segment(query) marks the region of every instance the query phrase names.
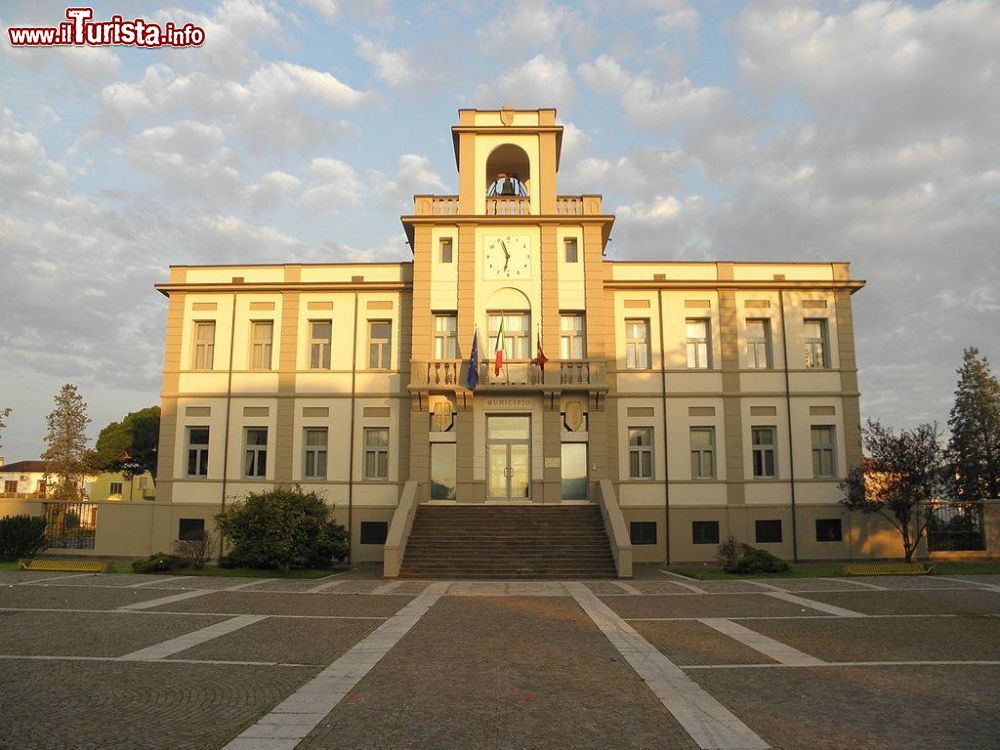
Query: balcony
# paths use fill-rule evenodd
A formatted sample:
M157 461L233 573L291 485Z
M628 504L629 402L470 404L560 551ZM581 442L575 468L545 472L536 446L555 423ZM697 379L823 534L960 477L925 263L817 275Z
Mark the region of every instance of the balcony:
M602 197L598 195L568 195L555 197L555 215L566 216L602 215ZM448 216L459 215L459 197L455 195L414 195L414 214L420 216ZM489 216L530 216L530 198L515 196L496 196L486 198L485 214Z
M604 361L592 360L548 360L543 373L534 361L520 360L505 362L498 375L494 373L494 362L490 359L483 359L479 365L479 378L477 390L496 391L510 390L529 391L607 390L606 367ZM467 389L467 360L438 360L427 362L412 362L410 391L452 390Z
M530 199L526 197L506 196L499 197L486 197L486 215L491 216L524 216L530 214Z

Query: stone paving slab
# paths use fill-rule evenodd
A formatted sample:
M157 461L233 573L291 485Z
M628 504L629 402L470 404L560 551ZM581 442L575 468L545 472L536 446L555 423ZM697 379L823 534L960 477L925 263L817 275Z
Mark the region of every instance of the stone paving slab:
M139 614L113 612L101 613L32 612L0 612L0 654L25 655L40 655L119 656L222 621L224 617L195 617L180 615L146 616ZM1 672L10 662L0 661Z
M809 615L826 616L823 612L773 598L763 593L758 595L672 596L623 596L602 598L603 602L624 619L657 617L668 618L684 618Z
M90 609L109 610L130 604L160 598L165 594L162 590L143 588L106 588L37 584L38 585L0 587L0 608L11 607L28 607L52 609Z
M238 614L327 616L364 616L389 617L410 601L411 597L390 595L377 597L356 595L326 596L312 594L256 593L239 591L231 592L221 591L211 593L194 599L166 604L156 609L174 612L212 612Z
M946 574L948 577L961 579L973 584L978 583L989 585L1000 585L1000 574L987 574L965 575L954 575Z
M247 587L246 590L254 592L274 592L297 593L305 593L320 584L338 580L338 578L332 578L328 580L322 579L274 579L270 580L264 579L254 585Z
M803 598L815 600L869 614L1000 614L1000 594L986 590L958 589L934 591L862 591L846 593L836 592L801 594Z
M326 666L380 625L380 620L351 620L337 621L290 619L267 619L198 646L175 654L172 658L185 659L261 661Z
M756 620L742 623L747 627L827 661L964 660L1000 660L1000 618L990 617L962 616L958 617L875 618L832 618L808 620Z
M697 621L675 621L671 622L632 622L632 627L669 659L679 666L717 664L777 663L774 660Z
M376 580L354 579L345 579L332 589L329 589L327 593L345 594L370 594L377 588L383 585L386 581L382 579ZM323 582L319 581L313 581L314 586Z
M776 750L932 750L991 750L998 747L1000 735L1000 692L988 687L1000 681L1000 666L915 666L883 667L769 668L691 670L687 673L706 690L728 706Z
M159 578L163 580L148 584L150 587L189 590L205 589L216 590L224 590L239 586L253 589L261 583L269 579L262 578L207 576L188 576L174 577L167 575L162 576L146 576L146 578Z
M966 584L941 578L933 575L921 575L919 576L860 576L856 579L860 581L873 584L893 590L910 590L964 588Z
M584 586L598 596L612 596L627 595L626 591L624 590L614 582L610 581L585 581Z
M693 748L697 747L571 598L507 597L443 597L301 745L304 750L324 748L517 748L521 750L532 748Z
M851 592L871 590L865 586L859 586L846 579L831 579L809 578L798 579L792 578L776 578L772 579L763 579L759 581L785 591L794 593L807 592L840 591ZM870 583L866 580L862 583Z
M3 677L0 681L0 750L203 750L220 747L249 722L268 709L315 672L315 668L179 664L162 661L153 663L54 661L11 661L3 662Z
M649 581L642 580L630 582L632 586L643 594L660 595L670 595L674 594L683 595L692 595L694 592L676 583L665 581Z
M124 588L137 583L149 582L155 580L155 576L136 574L113 574L91 573L93 574L77 575L64 581L52 580L45 582L49 584L84 587L91 587ZM48 576L58 575L50 572Z
M764 589L746 581L737 579L723 580L701 580L689 579L684 582L690 585L703 590L707 593L745 593L750 592L755 593Z

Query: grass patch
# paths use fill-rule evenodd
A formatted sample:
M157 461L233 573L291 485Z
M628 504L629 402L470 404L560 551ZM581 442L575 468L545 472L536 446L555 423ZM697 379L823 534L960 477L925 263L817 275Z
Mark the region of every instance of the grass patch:
M222 568L215 566L208 566L202 570L186 569L151 575L175 576L191 576L232 577L298 579L316 579L351 569L346 567L331 569L296 569L283 573L277 570L241 568ZM107 572L111 573L134 574L131 561L118 561L113 563Z
M1000 574L1000 561L970 562L965 562L957 561L953 562L935 561L928 561L933 569L931 574L950 575Z
M17 570L17 564L16 560L11 562L0 562L0 570Z
M730 574L717 565L709 564L698 566L668 566L665 570L697 580L753 579L762 578L792 578L845 577L841 571L846 562L824 562L820 563L793 563L789 571L780 573L744 575ZM919 561L932 566L931 575L955 575L1000 574L1000 561L969 562ZM850 562L860 563L865 561L858 560Z

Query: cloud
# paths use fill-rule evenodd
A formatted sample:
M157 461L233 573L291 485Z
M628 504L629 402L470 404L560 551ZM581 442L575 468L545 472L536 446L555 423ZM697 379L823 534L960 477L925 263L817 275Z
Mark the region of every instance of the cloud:
M355 38L355 45L359 55L372 64L378 77L392 87L397 87L411 85L423 78L423 72L417 68L405 51L389 51L384 43L373 41L359 35Z
M574 82L565 61L539 54L512 71L500 75L490 84L481 84L476 88L474 98L481 106L494 107L509 103L517 108L564 107L575 99L576 95Z
M299 0L300 4L307 6L316 12L329 22L336 20L338 13L338 4L333 0Z
M502 3L492 7L496 12L490 20L476 31L477 43L496 55L509 68L510 62L534 53L546 52L550 55L562 49L564 39L571 40L574 45L581 45L589 39L593 32L576 11L567 6L545 0L519 0L513 3Z

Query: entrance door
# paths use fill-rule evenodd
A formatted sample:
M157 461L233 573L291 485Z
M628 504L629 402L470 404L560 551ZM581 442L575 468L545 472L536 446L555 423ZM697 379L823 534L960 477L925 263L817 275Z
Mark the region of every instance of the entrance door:
M530 500L530 416L491 416L487 415L487 489L488 499L493 501Z

